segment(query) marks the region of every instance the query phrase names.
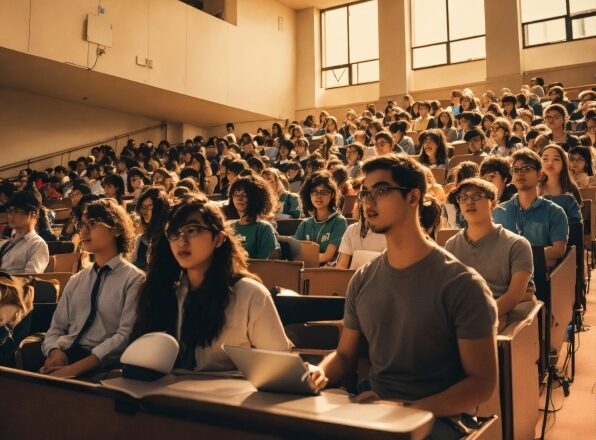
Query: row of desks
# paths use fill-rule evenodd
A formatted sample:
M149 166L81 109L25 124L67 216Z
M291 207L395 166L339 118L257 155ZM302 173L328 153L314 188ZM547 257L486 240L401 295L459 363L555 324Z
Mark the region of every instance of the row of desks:
M155 382L142 382L121 378L110 379L98 384L54 378L34 373L0 367L0 387L3 397L0 402L1 437L26 439L33 438L89 439L100 438L167 438L244 439L319 438L356 439L423 439L430 433L433 422L433 415L426 411L401 407L387 403L363 404L353 403L342 390L327 390L316 396L299 396L256 391L252 385L244 379L217 377L206 375L180 376L167 376Z

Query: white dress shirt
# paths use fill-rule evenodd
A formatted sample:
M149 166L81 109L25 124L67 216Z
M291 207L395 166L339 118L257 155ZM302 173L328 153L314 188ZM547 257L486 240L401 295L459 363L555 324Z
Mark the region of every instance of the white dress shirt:
M6 272L10 274L39 274L44 272L49 262L49 254L48 247L45 241L39 236L34 229L19 239L14 237L10 240L17 240L16 245L6 252L1 261L0 266L0 271ZM3 241L0 245L1 248L7 241Z

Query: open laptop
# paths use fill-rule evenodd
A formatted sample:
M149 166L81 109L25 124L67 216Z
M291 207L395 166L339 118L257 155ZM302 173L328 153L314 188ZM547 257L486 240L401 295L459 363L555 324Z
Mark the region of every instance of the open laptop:
M318 394L314 389L308 369L298 354L294 353L282 352L240 347L228 345L222 345L223 350L231 359L244 376L248 380L260 391L265 391L291 394L310 395Z

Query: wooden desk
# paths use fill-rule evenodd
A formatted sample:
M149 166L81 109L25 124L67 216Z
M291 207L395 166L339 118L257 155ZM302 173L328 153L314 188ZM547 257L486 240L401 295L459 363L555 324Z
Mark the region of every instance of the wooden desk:
M120 378L107 380L100 385L50 378L37 374L0 367L0 388L9 399L0 399L0 412L3 416L2 431L8 438L143 438L186 438L241 439L322 438L356 439L424 439L432 428L433 417L429 412L383 404L352 404L348 396L336 390L325 391L320 396L310 397L258 392L246 380L208 377L204 375L175 377L169 376L152 383L134 381Z

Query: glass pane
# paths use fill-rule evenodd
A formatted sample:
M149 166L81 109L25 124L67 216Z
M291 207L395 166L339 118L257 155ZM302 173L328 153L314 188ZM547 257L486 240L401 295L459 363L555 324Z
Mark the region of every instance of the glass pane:
M455 42L450 44L451 58L450 62L454 63L486 58L485 37L471 39Z
M551 21L535 23L528 25L524 25L524 34L526 46L529 46L566 40L565 19L556 19Z
M556 16L566 15L566 0L520 0L521 6L521 13L522 23L524 23Z
M331 88L349 85L349 76L348 67L343 67L341 68L323 71L323 88Z
M379 58L379 54L377 0L372 1L349 6L349 21L350 63L361 61L370 60Z
M596 36L596 16L592 16L581 19L577 19L572 21L572 31L573 39L584 38L589 37Z
M379 81L379 60L354 64L352 66L352 76L353 84L358 84Z
M441 44L422 48L413 49L413 68L417 68L430 67L430 66L446 64L447 63L446 44Z
M447 28L446 5L445 0L416 0L411 2L412 47L416 47L441 42L447 41Z
M484 0L449 0L449 26L450 40L458 39L486 34L485 33Z
M347 8L339 8L322 13L322 24L323 52L323 67L339 65L348 63L348 41L347 18Z
M570 15L581 13L585 13L596 10L596 0L570 0Z

